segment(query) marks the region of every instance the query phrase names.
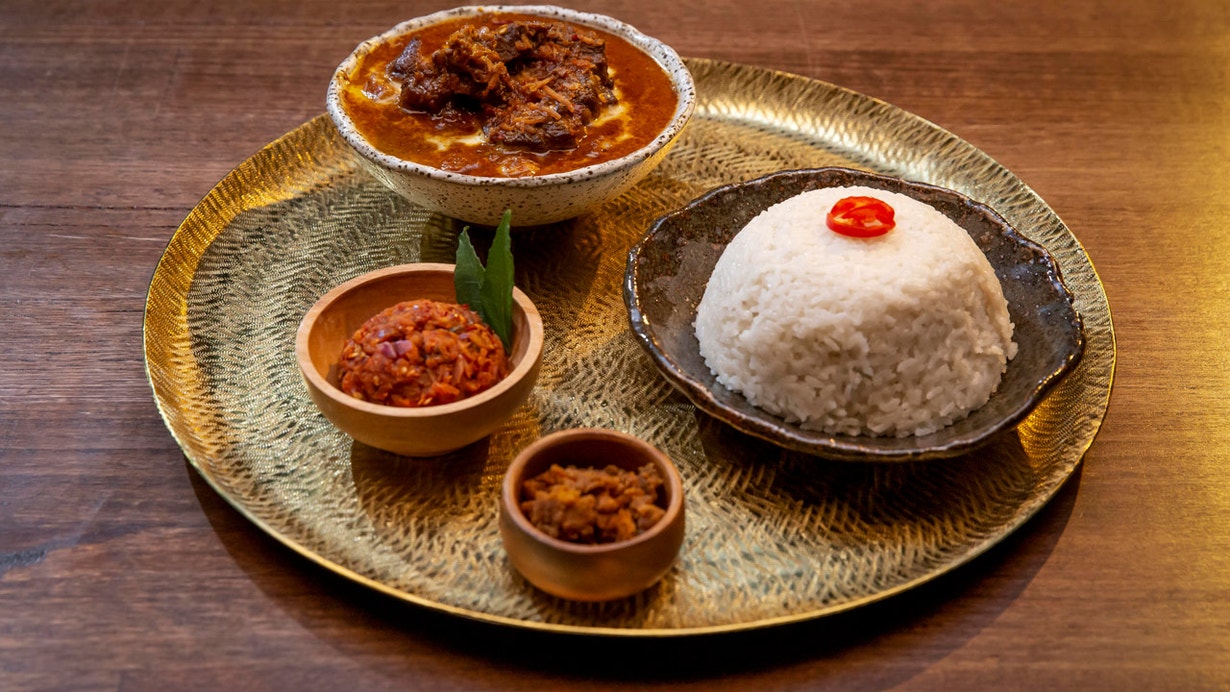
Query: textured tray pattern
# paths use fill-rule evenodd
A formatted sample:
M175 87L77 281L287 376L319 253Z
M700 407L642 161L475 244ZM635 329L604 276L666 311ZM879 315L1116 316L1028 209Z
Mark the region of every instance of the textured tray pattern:
M970 560L1012 532L1049 500L1077 467L1104 417L1116 354L1109 308L1095 269L1073 235L1035 192L979 150L940 128L888 104L814 80L742 66L690 59L702 101L677 147L654 174L621 198L578 220L514 235L518 283L544 314L546 346L540 383L521 413L490 439L441 460L411 460L368 448L339 433L314 409L294 365L293 338L300 317L328 288L374 268L414 261L450 261L460 225L405 203L363 173L325 116L316 118L265 148L235 169L189 214L171 241L151 281L145 319L146 368L161 414L193 466L239 512L293 549L336 572L400 598L442 611L513 626L592 634L662 636L754 628L831 614L913 587ZM626 253L656 217L716 186L780 169L846 165L950 187L991 206L1056 257L1085 323L1088 348L1081 364L1021 426L977 453L942 462L877 465L839 463L794 453L743 435L699 413L662 378L631 334L621 292ZM677 564L659 585L633 598L601 605L576 604L545 596L510 569L496 529L500 477L514 453L544 433L575 426L610 427L648 439L673 457L683 476L688 506L688 531Z

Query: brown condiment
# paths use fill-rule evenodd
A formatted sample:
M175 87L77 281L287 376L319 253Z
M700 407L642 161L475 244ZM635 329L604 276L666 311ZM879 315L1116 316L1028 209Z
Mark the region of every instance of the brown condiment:
M565 541L587 544L611 543L632 538L648 530L664 516L665 511L659 504L665 482L658 468L652 464L645 464L634 473L610 464L603 469L552 464L550 469L522 483L520 509L534 526L548 535Z
M668 76L653 58L621 38L600 30L555 23L576 31L553 29L541 19L513 12L450 19L379 45L360 59L341 95L341 104L361 134L376 148L392 156L459 173L489 177L517 177L558 173L625 156L649 144L670 122L678 101ZM461 107L487 89L471 83L480 70L464 78L435 62L468 59L466 51L482 53L488 59L501 50L497 37L515 34L527 52L551 53L560 65L573 65L548 82L528 71L519 91L508 98L515 106L494 119L484 135L484 109ZM552 120L550 126L533 127L536 116ZM604 64L593 50L595 40L603 45ZM592 73L577 69L577 63L592 63L596 68ZM511 23L521 23L515 32L506 27Z
M508 362L502 343L492 330L466 306L423 299L399 303L375 315L362 325L343 347L339 364L341 389L352 397L373 403L405 407L415 407L454 402L485 391L508 375Z

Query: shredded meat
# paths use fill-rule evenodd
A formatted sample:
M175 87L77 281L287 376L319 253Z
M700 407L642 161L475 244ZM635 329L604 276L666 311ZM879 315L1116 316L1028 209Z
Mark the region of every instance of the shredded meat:
M634 473L612 465L601 469L553 464L548 470L524 482L522 488L521 509L531 523L550 536L571 542L591 544L626 540L646 531L666 514L658 504L659 492L665 482L656 466L647 463Z
M389 67L390 77L400 82L402 108L457 117L469 114L478 117L487 138L493 142L534 151L570 149L576 146L586 127L604 108L617 102L606 60L604 40L593 32L560 22L512 21L493 28L468 24L451 35L437 51L427 54L416 37Z

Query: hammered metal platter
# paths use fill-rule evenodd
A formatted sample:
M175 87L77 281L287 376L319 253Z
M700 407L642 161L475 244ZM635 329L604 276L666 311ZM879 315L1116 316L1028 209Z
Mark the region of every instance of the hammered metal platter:
M511 627L614 636L658 637L753 629L834 614L910 589L966 563L1017 529L1052 497L1080 464L1105 415L1116 359L1108 301L1096 272L1074 235L1027 185L968 142L890 104L822 82L747 66L692 59L700 100L694 119L660 169L624 196L576 220L515 234L516 284L534 299L544 318L546 346L540 382L521 412L489 439L441 459L412 460L365 447L337 431L315 410L295 367L294 336L300 317L327 289L374 268L415 261L451 262L460 225L401 200L363 172L325 115L303 124L238 166L192 210L172 238L151 280L143 329L147 372L161 414L187 458L209 484L245 517L295 551L345 577L426 608ZM886 465L839 462L792 452L744 435L700 413L660 375L631 333L621 291L627 253L655 218L714 187L782 169L847 166L948 187L989 205L1056 257L1085 325L1087 344L1082 363L1021 425L976 452L949 460ZM547 432L578 426L617 428L651 441L672 457L684 477L688 530L676 565L658 585L634 597L604 604L577 604L539 593L510 568L497 531L501 475L517 451Z

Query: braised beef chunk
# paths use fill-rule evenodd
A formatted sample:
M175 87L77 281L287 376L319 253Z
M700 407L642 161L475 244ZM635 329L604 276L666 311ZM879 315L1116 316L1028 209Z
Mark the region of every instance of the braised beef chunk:
M593 32L558 22L514 21L493 28L467 25L450 36L439 50L426 55L418 38L411 41L401 56L389 66L390 75L402 84L401 106L409 110L437 113L445 109L468 110L481 116L484 133L492 142L538 151L573 148L602 108L617 102L605 58L605 42Z
M421 54L421 41L415 37L403 52L389 67L390 75L405 84L415 84L413 89L403 87L401 94L402 106L412 110L439 111L457 91L456 87L457 77L438 69L430 58Z

